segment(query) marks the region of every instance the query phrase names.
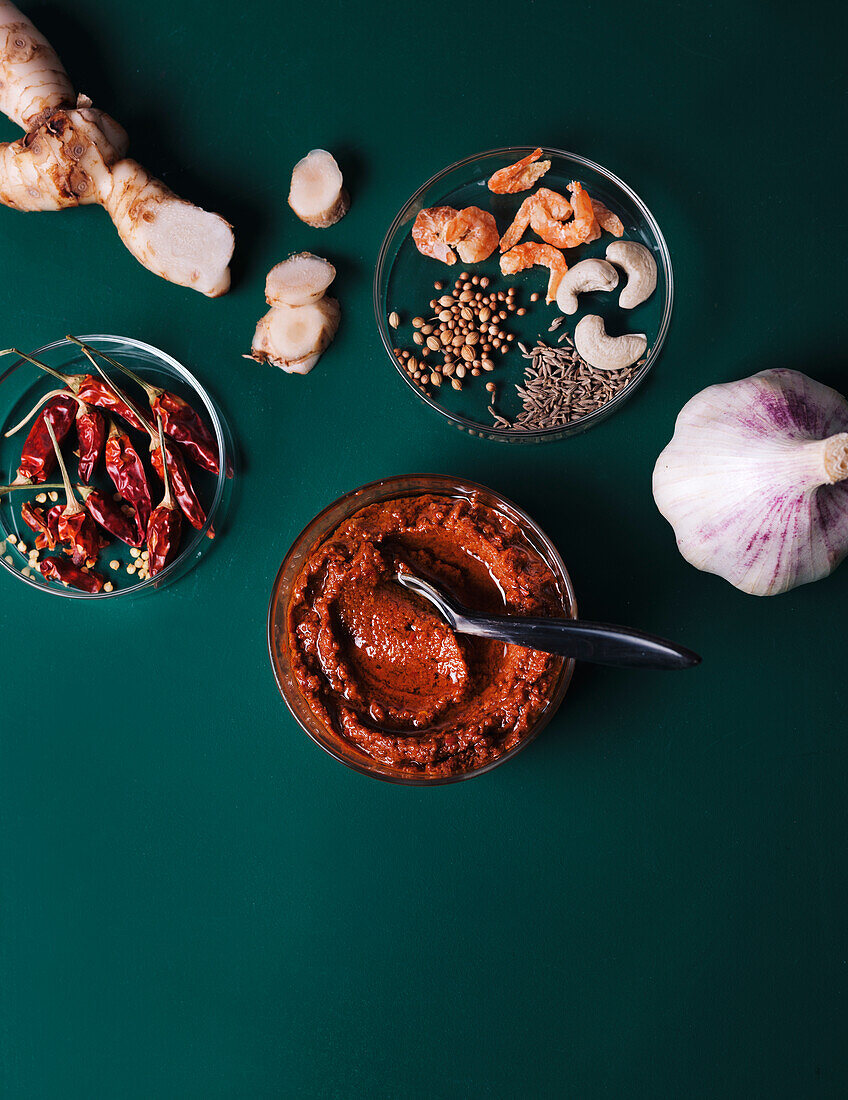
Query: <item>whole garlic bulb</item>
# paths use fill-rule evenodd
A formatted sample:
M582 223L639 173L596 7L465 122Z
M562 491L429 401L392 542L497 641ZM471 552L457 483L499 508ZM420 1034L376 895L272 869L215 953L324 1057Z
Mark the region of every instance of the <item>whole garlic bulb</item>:
M658 458L653 477L653 494L659 510L673 527L682 556L697 568L720 575L741 590L755 595L772 595L827 576L848 553L848 401L833 390L792 369L772 369L736 382L711 386L692 398L678 415L672 440Z

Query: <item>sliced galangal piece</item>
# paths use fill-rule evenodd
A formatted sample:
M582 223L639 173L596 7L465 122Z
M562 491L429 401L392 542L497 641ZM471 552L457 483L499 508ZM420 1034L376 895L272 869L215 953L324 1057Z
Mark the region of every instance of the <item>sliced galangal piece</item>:
M558 249L550 245L532 242L527 242L518 245L500 257L500 269L503 274L514 274L535 265L542 265L549 268L550 275L545 302L550 303L555 300L559 284L568 269L564 256Z
M549 169L552 163L548 160L540 160L542 149L537 147L533 152L513 164L495 172L488 181L489 190L497 194L512 194L527 190L535 184Z
M322 298L335 277L336 270L332 263L311 253L304 252L292 255L271 269L266 278L265 296L269 306L279 305L298 306L310 304Z
M338 328L340 317L339 304L335 299L324 297L312 304L295 306L275 305L258 323L251 350L251 357L262 363L270 363L289 373L307 374L333 338Z
M342 218L349 208L350 202L348 194L344 188L342 174L333 156L324 149L314 149L296 164L292 173L288 202L295 214L304 222L314 228L325 228L334 224Z

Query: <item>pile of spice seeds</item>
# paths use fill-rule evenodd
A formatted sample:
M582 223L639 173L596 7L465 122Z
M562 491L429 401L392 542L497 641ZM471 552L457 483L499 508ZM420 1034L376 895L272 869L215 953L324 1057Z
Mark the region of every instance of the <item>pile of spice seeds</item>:
M494 420L494 426L520 432L539 431L563 426L578 420L602 407L625 388L633 375L645 363L645 358L633 365L616 371L600 370L589 365L576 351L569 336L565 334L566 346L552 347L539 340L531 350L519 342L518 347L529 363L525 368L522 384L515 387L522 403L522 410L511 424L490 405L489 411Z
M527 311L517 305L514 286L503 292L490 289L491 279L462 272L449 292L441 280L434 283L435 290L445 292L428 303L434 315L428 318L417 316L412 319L414 351L394 348L394 354L403 370L422 388L429 386L439 387L446 378L455 390L462 390L464 381L495 370L495 355L507 353L516 336L503 327L510 313L523 316ZM394 310L389 317L390 326L396 330L401 322L399 314ZM492 394L495 390L494 382L488 382L486 388Z

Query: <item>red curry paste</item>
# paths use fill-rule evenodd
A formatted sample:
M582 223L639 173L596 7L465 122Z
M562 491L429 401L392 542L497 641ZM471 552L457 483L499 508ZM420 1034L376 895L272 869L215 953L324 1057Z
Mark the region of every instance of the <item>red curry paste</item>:
M309 555L293 587L288 624L292 671L303 695L326 728L370 757L405 771L436 777L479 768L514 747L525 736L548 705L563 663L559 658L531 649L453 633L429 603L400 586L394 578L399 557L470 608L527 615L562 616L563 600L554 573L508 517L474 500L428 495L391 500L367 506L347 520Z

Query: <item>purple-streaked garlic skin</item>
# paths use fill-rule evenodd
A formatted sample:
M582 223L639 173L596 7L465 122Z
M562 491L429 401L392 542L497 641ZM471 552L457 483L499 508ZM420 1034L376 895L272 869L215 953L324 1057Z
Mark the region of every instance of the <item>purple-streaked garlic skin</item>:
M834 476L825 441L838 436L832 446L844 457L848 442L848 401L835 391L794 370L772 369L736 382L709 387L691 399L678 415L673 438L657 460L652 483L657 507L673 527L682 556L697 568L721 576L743 591L758 595L776 594L827 576L848 553L848 479L832 484Z

